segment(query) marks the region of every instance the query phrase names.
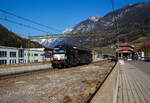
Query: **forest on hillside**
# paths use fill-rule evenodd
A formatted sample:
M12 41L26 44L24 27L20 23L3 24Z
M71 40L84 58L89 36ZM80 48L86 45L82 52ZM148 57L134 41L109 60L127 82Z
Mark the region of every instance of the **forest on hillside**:
M0 45L1 46L15 47L20 48L20 47L27 48L29 47L34 48L41 47L41 45L40 44L29 40L25 38L23 38L16 34L10 31L2 25L0 23L0 42L1 40Z

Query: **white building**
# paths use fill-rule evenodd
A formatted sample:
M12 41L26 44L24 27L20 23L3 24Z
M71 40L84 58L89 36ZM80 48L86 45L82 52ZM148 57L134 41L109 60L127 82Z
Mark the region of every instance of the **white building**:
M30 49L26 48L20 48L10 47L0 46L0 65L5 64L10 64L25 63L39 62L43 62L44 58L43 56L44 52L44 48L28 48Z
M0 65L3 64L14 64L18 63L18 49L13 47L8 47L0 46Z
M42 48L30 48L28 49L24 49L24 63L28 63L37 62L43 62L44 58L43 53L44 55L44 49Z

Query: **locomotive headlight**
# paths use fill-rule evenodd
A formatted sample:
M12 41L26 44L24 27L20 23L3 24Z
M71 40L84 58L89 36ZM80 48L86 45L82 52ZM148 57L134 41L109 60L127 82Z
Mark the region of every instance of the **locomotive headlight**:
M64 55L66 54L54 54L53 56L53 60L55 58L57 58L57 60L64 60L68 58Z
M65 60L65 55L63 53L60 57L60 60Z

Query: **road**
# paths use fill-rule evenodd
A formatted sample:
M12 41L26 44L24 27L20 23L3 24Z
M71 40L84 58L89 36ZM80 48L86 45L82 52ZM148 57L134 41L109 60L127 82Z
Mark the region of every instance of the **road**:
M145 73L149 76L150 76L150 62L140 61L130 61L132 62L128 62L138 68L139 70Z

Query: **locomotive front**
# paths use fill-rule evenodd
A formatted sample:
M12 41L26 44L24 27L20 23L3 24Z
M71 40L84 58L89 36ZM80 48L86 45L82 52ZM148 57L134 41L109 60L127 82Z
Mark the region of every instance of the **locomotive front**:
M57 46L53 49L53 54L52 67L55 68L64 66L66 62L67 57L66 54L66 50L65 46L59 45Z

